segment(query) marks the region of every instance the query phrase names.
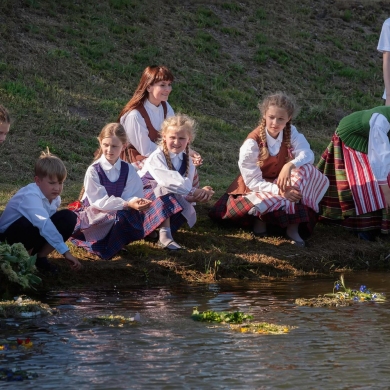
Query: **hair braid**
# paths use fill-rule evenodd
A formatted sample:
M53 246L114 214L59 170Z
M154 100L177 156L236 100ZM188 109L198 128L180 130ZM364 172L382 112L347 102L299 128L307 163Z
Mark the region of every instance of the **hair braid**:
M185 177L188 177L190 163L189 148L189 144L187 144L186 147L185 151L186 157L186 168Z
M163 152L168 166L169 170L174 170L174 169L170 156L166 143L165 139L163 139L162 142L163 148Z
M286 158L286 162L290 161L292 157L291 154L291 120L287 122L285 127L283 131L283 141L285 144L287 148L288 152L288 154Z
M258 159L257 165L261 167L263 164L264 160L266 160L269 156L269 151L267 147L265 126L266 128L266 122L264 118L262 118L258 127L261 142Z

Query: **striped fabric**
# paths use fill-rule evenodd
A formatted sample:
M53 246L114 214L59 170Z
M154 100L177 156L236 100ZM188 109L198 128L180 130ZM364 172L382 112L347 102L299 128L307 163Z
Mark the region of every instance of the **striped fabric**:
M357 216L366 213L382 209L385 207L385 200L373 173L368 159L368 155L354 150L348 147L343 144L343 152L345 164L347 179L351 189L355 205Z
M362 231L378 230L385 234L390 234L390 217L386 211L382 194L375 180L366 155L345 146L340 139L337 134L334 134L330 143L322 155L317 167L322 172L329 178L330 185L328 190L320 203L321 210L319 219L323 222L331 222L339 224L349 230L357 232Z
M268 224L272 224L284 228L291 224L299 223L306 226L302 226L305 231L304 237L308 237L311 234L317 221L317 213L319 210L319 202L329 185L328 179L309 163L292 172L292 185L299 187L302 193L302 199L300 203L294 203L287 200L281 196L263 192L255 195L267 205L267 209L263 214L255 209L255 213L247 214L255 206L249 199L242 195L229 195L225 193L216 203L209 212L209 217L216 220L220 219L224 220L229 219L246 225L250 225L256 216Z
M299 168L291 171L291 185L297 187L300 189L302 196L301 203L317 212L319 211L319 203L326 191L329 185L329 179L311 164L306 164ZM261 200L267 207L266 211L262 213L262 215L283 208L287 214L295 214L295 202L291 202L282 196L263 191L256 193L257 198ZM260 216L260 212L257 212L256 216ZM277 180L276 178L274 182L276 184Z

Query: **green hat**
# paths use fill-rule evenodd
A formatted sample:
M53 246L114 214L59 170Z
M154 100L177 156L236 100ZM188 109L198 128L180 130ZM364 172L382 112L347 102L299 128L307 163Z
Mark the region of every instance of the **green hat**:
M380 106L369 110L357 111L343 118L340 122L336 130L336 132L345 145L359 152L368 153L368 143L370 126L369 123L371 116L375 113L379 113L385 116L390 122L390 106Z

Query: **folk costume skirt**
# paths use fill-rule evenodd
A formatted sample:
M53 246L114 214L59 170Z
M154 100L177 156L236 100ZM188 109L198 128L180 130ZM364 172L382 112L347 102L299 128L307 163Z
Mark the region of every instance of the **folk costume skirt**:
M380 231L385 234L390 234L390 217L386 210L384 197L376 180L369 163L367 154L360 152L345 146L337 134L334 134L330 143L322 155L317 167L322 172L329 178L330 186L328 190L320 203L321 210L319 219L323 222L327 222L336 223L351 231L358 232L374 230ZM390 175L386 179L390 184Z
M319 203L327 189L329 185L328 179L322 174L311 164L307 164L292 171L291 180L293 186L297 186L300 189L303 196L299 203L293 203L280 196L265 192L257 193L252 193L245 195L230 195L226 193L221 197L209 212L210 218L218 220L232 220L245 226L253 224L253 218L258 218L266 223L278 226L284 228L291 224L300 224L300 232L307 238L312 232L317 221L317 217L319 209ZM259 201L266 205L266 211L260 212L255 206ZM276 183L277 179L273 182Z
M142 239L159 227L164 220L171 217L171 229L174 231L178 229L184 221L175 216L180 214L182 208L173 195L168 194L159 198L154 198L150 208L145 211L138 211L133 209L108 212L108 213L95 212L89 207L82 206L74 211L78 217L76 226L70 240L74 244L103 259L110 259L116 254L126 245L134 241Z

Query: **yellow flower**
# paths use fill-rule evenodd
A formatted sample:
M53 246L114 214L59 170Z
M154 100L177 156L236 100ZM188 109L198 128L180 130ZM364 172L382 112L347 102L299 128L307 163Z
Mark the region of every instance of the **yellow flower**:
M31 341L28 343L23 343L22 345L26 348L30 348L34 345L33 344Z
M248 332L248 328L246 327L241 327L240 329L241 330L239 331L243 333Z
M6 348L2 345L0 345L0 350L4 350Z

